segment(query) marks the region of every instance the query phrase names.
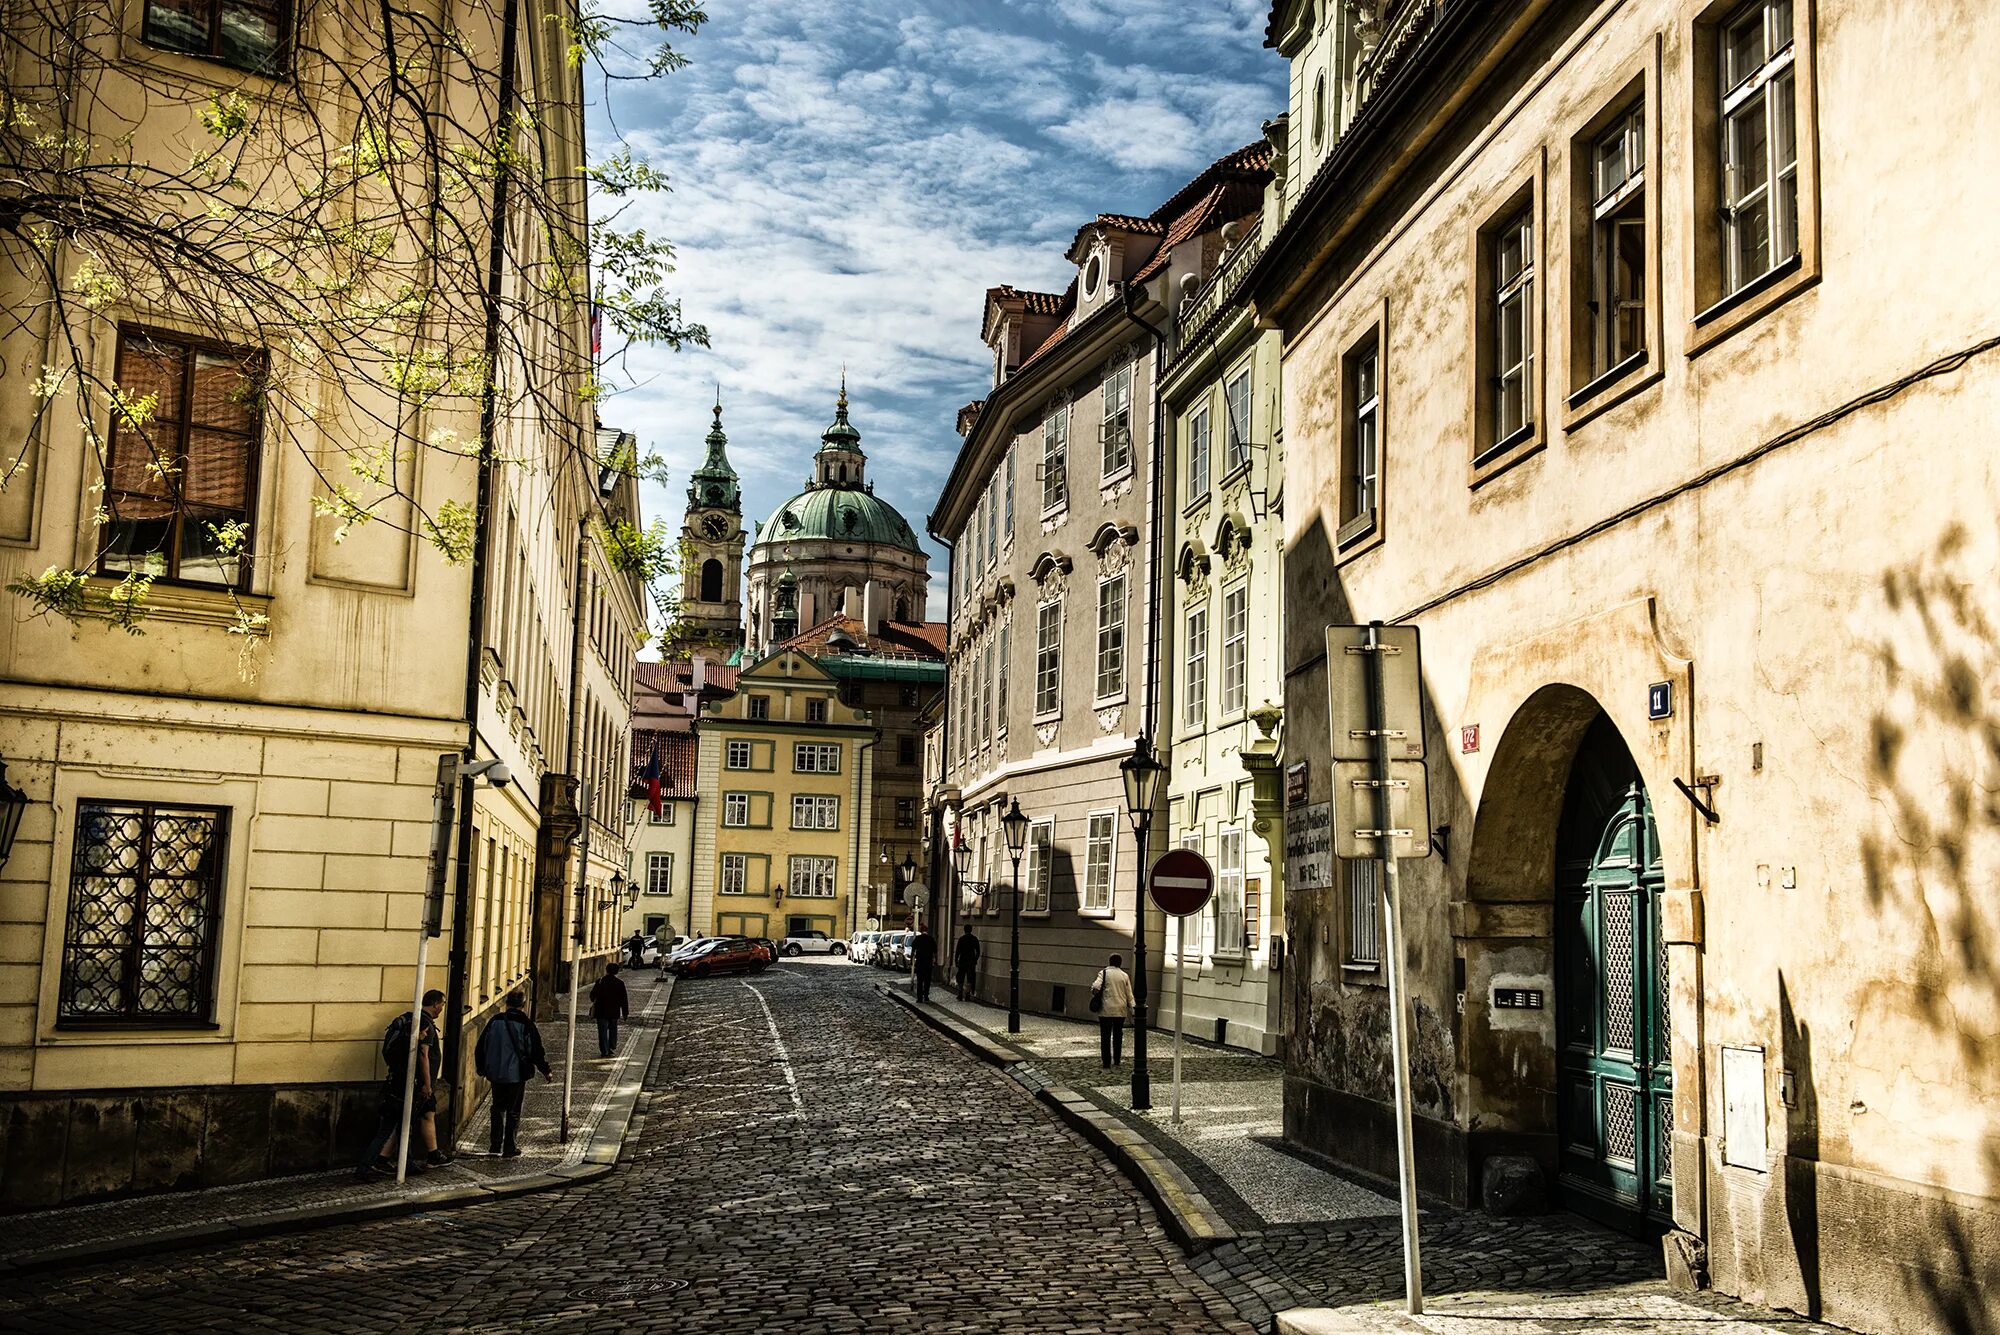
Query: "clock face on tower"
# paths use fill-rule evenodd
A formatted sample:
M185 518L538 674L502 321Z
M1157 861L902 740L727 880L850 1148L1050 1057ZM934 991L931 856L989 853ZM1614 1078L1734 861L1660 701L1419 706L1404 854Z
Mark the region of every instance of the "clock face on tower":
M709 537L718 540L727 536L729 525L721 515L711 515L704 520L703 527Z

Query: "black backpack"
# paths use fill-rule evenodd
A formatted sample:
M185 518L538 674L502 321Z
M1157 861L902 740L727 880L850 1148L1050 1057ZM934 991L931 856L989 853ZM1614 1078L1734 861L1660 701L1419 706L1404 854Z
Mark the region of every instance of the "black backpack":
M394 1018L385 1029L381 1046L381 1055L385 1063L392 1071L397 1069L408 1059L410 1026L408 1013L403 1013Z

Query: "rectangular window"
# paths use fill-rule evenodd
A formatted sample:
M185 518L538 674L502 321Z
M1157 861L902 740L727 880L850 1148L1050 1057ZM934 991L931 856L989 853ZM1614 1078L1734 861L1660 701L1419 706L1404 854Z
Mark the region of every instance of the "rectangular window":
M747 880L748 855L739 853L726 853L721 856L719 893L726 895L742 895L748 893Z
M1531 211L1525 209L1499 226L1492 239L1490 368L1494 386L1491 438L1495 448L1532 428L1533 324L1533 231Z
M904 708L916 708L921 704L919 687L912 685L904 685L899 688L899 705Z
M1104 411L1102 429L1102 477L1109 479L1129 469L1132 461L1132 365L1127 363L1111 373L1103 383Z
M795 743L794 771L800 773L839 774L841 767L841 748L840 744L820 743Z
M827 721L828 713L828 704L825 698L816 697L807 699L805 706L805 718L808 723L822 723Z
M1015 520L1015 451L1011 444L1006 453L1003 464L1003 483L1004 509L1002 529L1003 543L1012 545Z
M1125 576L1119 575L1100 583L1098 589L1096 679L1096 698L1101 700L1121 696L1125 688Z
M1061 508L1067 501L1066 470L1068 419L1068 405L1063 403L1053 409L1043 424L1043 454L1040 475L1042 487L1042 508L1045 513Z
M733 739L725 743L725 768L732 770L749 770L753 767L751 743L747 740L738 740Z
M1058 600L1040 605L1037 610L1035 713L1037 717L1058 714L1061 708L1061 668L1062 602Z
M1347 862L1348 923L1347 963L1374 967L1380 963L1381 953L1379 876L1381 864L1372 860L1351 860Z
M898 764L903 767L915 767L918 762L918 740L915 736L905 735L898 738Z
M985 503L985 542L986 560L989 567L997 563L999 548L998 528L1000 503L999 498L999 480L997 476L990 480Z
M993 731L994 673L994 644L989 638L981 648L979 664L980 706L979 734L982 744L991 739Z
M144 803L80 801L77 809L58 1003L60 1025L182 1025L210 1023L229 817L227 810Z
M836 858L828 856L795 856L789 858L789 871L786 892L792 897L833 898L836 893Z
M1010 633L1010 623L1004 621L997 631L995 700L996 716L996 732L1003 734L1008 726L1007 699L1009 670L1008 665Z
M1036 821L1030 828L1027 849L1027 862L1022 883L1022 913L1046 913L1050 911L1053 873L1053 820Z
M1211 422L1209 408L1204 405L1191 414L1187 422L1188 445L1186 501L1190 506L1207 495L1210 485Z
M795 830L836 830L839 826L839 798L835 796L811 795L794 795L793 800L791 828Z
M675 824L674 813L674 807L672 802L663 800L659 812L653 813L649 810L649 824L664 826L669 826Z
M211 59L254 73L273 75L282 73L286 62L291 6L277 0L148 0L144 13L143 40L154 46Z
M1645 352L1646 300L1646 232L1644 114L1642 102L1634 106L1598 137L1592 151L1592 259L1590 321L1592 327L1591 376L1600 376Z
M1241 828L1223 827L1218 833L1214 906L1215 928L1215 953L1222 955L1240 955L1244 948L1243 916L1244 836Z
M647 855L646 878L646 894L664 897L672 893L673 854L668 852L652 852Z
M1344 368L1347 391L1344 397L1347 416L1345 448L1345 485L1341 512L1343 537L1356 537L1373 529L1379 498L1381 427L1381 404L1379 378L1379 344L1372 337L1346 357Z
M1082 910L1086 912L1107 912L1112 908L1115 879L1115 856L1117 813L1109 811L1089 813L1087 827L1086 873Z
M1224 469L1225 475L1248 463L1250 455L1251 425L1251 371L1246 367L1230 379L1225 386L1226 430Z
M1226 718L1241 712L1245 706L1247 690L1247 584L1226 593L1224 598L1221 696L1220 705L1222 715Z
M765 720L769 718L769 711L770 699L767 695L757 694L752 694L748 697L747 706L747 717L753 720Z
M1197 608L1188 613L1186 621L1185 667L1183 689L1183 723L1190 728L1199 728L1206 723L1208 634L1208 612L1206 608Z
M733 828L747 828L750 823L750 794L741 792L724 793L723 812L723 826Z
M1755 0L1734 13L1722 26L1719 39L1721 108L1721 213L1723 230L1724 295L1735 293L1798 253L1798 169L1792 0Z
M162 578L242 589L247 586L252 548L260 428L259 397L267 368L264 353L202 344L154 333L120 329L115 381L126 400L151 399L151 412L139 425L114 412L103 496L108 519L98 565L101 574L153 573Z
M916 799L907 797L897 797L895 801L895 825L899 828L913 828L916 824Z

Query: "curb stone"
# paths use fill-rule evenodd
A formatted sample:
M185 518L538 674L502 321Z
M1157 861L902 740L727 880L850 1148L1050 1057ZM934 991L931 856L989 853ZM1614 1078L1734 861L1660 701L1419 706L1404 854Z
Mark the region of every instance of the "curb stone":
M594 1128L581 1161L511 1179L485 1180L388 1199L266 1212L235 1219L208 1221L173 1229L22 1253L0 1260L0 1276L121 1260L163 1252L305 1231L340 1223L358 1223L454 1208L576 1186L611 1174L615 1169L641 1088L651 1067L673 995L673 976L665 975L653 1004L662 1015L662 1024L634 1032L634 1042L609 1106Z
M1050 1082L1019 1047L991 1037L944 1012L924 1006L897 990L877 983L877 991L1020 1084L1067 1125L1111 1159L1154 1205L1163 1226L1182 1250L1194 1256L1240 1237L1180 1167L1160 1153L1145 1135L1121 1119L1100 1109L1073 1089Z

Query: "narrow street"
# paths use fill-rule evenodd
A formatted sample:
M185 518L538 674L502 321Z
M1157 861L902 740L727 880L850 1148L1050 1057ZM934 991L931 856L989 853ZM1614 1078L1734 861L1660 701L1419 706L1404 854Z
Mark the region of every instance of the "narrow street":
M692 981L676 994L627 1163L606 1182L496 1204L20 1278L0 1301L0 1329L38 1332L227 1330L492 1332L545 1330L718 1332L795 1331L1201 1332L1251 1330L1186 1263L1130 1183L1001 1075L941 1042L874 991L876 972L830 961L786 964L757 978Z

